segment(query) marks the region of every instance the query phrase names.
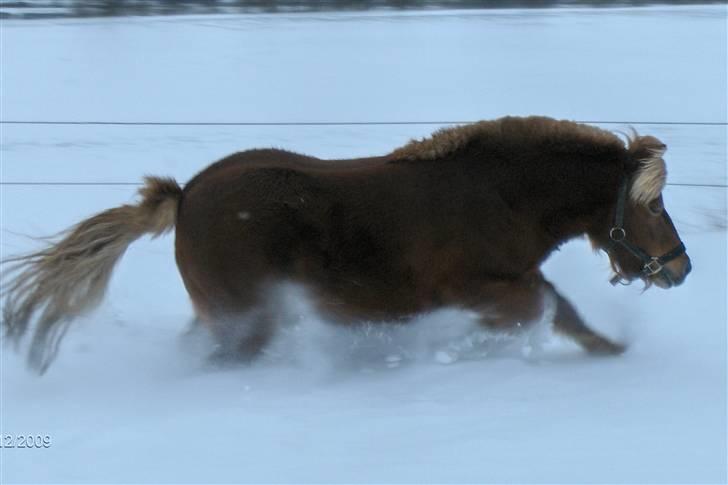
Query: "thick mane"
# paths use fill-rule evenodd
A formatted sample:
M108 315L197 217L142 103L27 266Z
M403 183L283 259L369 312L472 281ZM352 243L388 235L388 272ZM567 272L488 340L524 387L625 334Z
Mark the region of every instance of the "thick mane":
M632 158L639 163L630 192L631 199L639 204L646 204L660 195L666 183L667 175L666 165L663 156L667 148L660 140L652 136L640 136L634 131L632 137L630 137L628 149Z
M624 150L624 142L613 133L592 126L542 117L533 116L531 117L505 117L490 121L482 121L466 125L440 129L430 137L412 141L389 154L392 160L435 160L451 155L476 141L492 141L497 143L523 147L541 144L545 142L553 146L563 142L594 145L612 149Z

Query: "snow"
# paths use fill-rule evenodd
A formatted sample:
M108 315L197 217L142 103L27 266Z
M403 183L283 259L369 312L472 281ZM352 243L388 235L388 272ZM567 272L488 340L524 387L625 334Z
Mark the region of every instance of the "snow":
M567 244L543 269L594 327L631 345L626 355L609 359L588 358L575 345L551 334L544 321L522 339L477 332L470 315L452 309L427 315L408 328L344 330L319 321L296 288L288 289L290 310L301 316L299 324L282 332L264 359L249 368L213 368L204 361L212 345L205 334L185 334L192 312L174 262L171 237L136 242L118 267L104 305L71 328L58 361L42 379L25 370L22 355L3 345L1 358L0 434L50 434L50 449L0 449L0 482L307 482L710 483L726 481L726 190L670 186L665 193L666 205L687 245L695 269L683 286L670 290L610 287L607 257L594 254L583 239ZM540 114L580 120L726 121L726 6L634 8L182 17L2 22L2 120L225 121L323 121L476 120L508 114ZM380 154L433 130L436 126L180 127L0 125L2 182L138 182L143 174L173 175L182 182L214 160L236 150L275 145L327 158ZM1 256L27 251L37 243L24 237L52 234L94 212L133 200L134 186L3 186L0 198ZM666 142L670 182L726 184L726 126L636 126Z

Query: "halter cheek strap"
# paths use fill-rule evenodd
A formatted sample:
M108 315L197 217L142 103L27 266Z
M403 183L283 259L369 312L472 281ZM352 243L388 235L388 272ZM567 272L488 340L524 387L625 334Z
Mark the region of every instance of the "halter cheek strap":
M667 271L663 271L664 265L684 254L686 250L684 243L680 242L680 244L671 250L659 257L651 256L641 248L627 240L627 233L624 227L624 215L627 197L627 180L625 177L620 187L616 207L614 224L609 233L611 247L620 246L624 248L642 262L642 266L641 272L645 277L658 275L672 285L674 282ZM610 282L614 285L624 278L620 275L616 275Z

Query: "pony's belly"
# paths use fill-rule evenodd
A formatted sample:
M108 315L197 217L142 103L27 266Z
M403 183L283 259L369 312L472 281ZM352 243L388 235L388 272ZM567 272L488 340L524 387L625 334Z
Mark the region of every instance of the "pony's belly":
M394 287L377 291L360 287L356 285L332 287L311 282L302 284L315 309L322 317L335 323L346 324L364 322L397 322L409 319L420 313L437 308L437 304L433 299L418 297L417 292L410 288L400 288Z

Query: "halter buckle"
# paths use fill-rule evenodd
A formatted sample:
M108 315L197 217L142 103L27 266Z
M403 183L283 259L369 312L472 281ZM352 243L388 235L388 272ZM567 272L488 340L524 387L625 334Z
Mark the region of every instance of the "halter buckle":
M613 241L618 242L623 241L626 237L626 232L624 228L620 227L612 227L609 233L609 236Z
M658 273L663 270L663 266L657 257L652 257L652 260L644 265L643 272L648 276L652 276Z

